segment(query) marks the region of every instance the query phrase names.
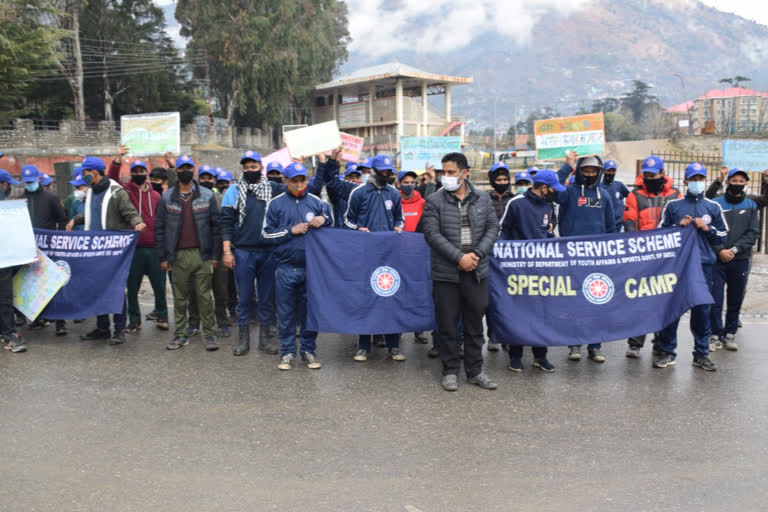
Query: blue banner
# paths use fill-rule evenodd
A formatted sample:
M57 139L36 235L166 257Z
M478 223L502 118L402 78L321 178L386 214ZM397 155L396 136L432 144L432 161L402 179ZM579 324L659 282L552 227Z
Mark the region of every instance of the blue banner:
M56 294L40 316L49 320L63 320L88 318L103 314L122 312L125 295L126 284L138 237L138 232L122 231L86 231L70 232L35 229L35 238L38 248L42 251L58 265L66 269L70 276L68 283Z
M435 325L430 270L430 250L421 234L413 233L378 232L370 233L348 230L326 228L321 230L311 230L306 236L307 327L314 331L356 334L382 334L433 330Z
M688 227L606 235L523 241L500 241L496 243L491 261L490 292L488 318L495 341L508 344L540 346L577 345L617 340L658 331L672 322L693 306L713 302L701 268L696 228Z

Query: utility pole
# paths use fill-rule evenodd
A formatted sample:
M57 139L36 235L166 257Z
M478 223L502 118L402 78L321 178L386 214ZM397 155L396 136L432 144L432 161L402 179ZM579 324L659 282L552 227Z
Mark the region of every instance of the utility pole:
M209 109L208 112L208 120L209 126L213 126L212 115L212 103L211 86L209 70L209 65L208 54L207 49L204 50L205 60L205 76L207 91L207 101Z
M496 161L497 147L497 132L496 134L497 126L497 96L498 95L494 94L493 115L493 156L492 161L494 162Z

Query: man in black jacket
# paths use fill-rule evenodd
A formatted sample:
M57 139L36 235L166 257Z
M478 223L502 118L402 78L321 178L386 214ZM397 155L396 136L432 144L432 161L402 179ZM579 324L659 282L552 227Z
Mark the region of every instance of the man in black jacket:
M484 340L482 319L486 312L488 301L489 256L498 234L498 220L488 194L478 191L468 180L469 172L466 157L460 153L449 153L442 158L444 176L441 189L428 197L421 222L426 241L431 246L431 269L436 316L440 338L439 350L443 366L442 386L447 391L457 391L458 385L457 378L461 362L456 338L459 316L463 317L464 341L464 364L468 382L486 389L496 389L497 385L483 371L482 347Z

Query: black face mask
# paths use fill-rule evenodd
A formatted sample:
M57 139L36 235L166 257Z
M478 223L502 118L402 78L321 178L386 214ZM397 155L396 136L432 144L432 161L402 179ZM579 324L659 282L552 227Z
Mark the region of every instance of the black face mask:
M727 200L732 203L737 203L743 198L745 186L744 184L738 185L733 184L726 187L725 195ZM733 201L730 200L733 199Z
M643 178L643 182L646 189L648 193L656 195L660 194L664 187L665 183L665 179L663 178L648 179L650 178Z
M142 175L132 175L131 177L131 181L138 186L142 186L146 182L147 176L146 174Z
M214 183L209 181L201 182L203 181L199 182L200 186L208 189L211 190L213 189Z
M492 188L500 195L502 195L508 191L510 187L509 183L504 184L496 183L495 182L491 184Z
M272 182L278 183L282 183L282 177L278 176L277 177L273 176L274 177L268 177L268 180Z
M183 171L178 171L177 175L178 175L179 182L183 184L187 184L191 182L193 178L193 171L189 170L185 170Z
M391 177L386 175L375 173L373 177L375 184L379 187L383 187L387 185L388 184Z
M217 189L223 194L229 187L229 185L217 184Z
M410 196L414 191L415 187L414 185L401 185L400 187L400 191L406 196Z
M586 176L582 175L585 185L590 186L594 185L597 181L598 179L598 175L590 176Z
M615 174L604 174L603 180L604 184L609 185L613 183L615 178Z
M249 184L253 184L258 183L261 179L261 175L262 175L261 171L243 171L243 179Z
M163 184L161 183L151 183L153 189L157 192L161 194L163 193Z
M547 193L543 196L546 202L552 203L556 201L558 196L558 192L552 189L549 189Z

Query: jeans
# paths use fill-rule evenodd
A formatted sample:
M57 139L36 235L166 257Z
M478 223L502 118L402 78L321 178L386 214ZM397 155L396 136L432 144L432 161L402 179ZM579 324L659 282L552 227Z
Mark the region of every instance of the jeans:
M721 337L727 334L733 334L737 332L740 311L745 294L749 269L749 259L733 260L727 263L718 262L714 265L712 293L715 302L711 307L711 316L712 334ZM727 305L724 326L723 322L723 309L724 301ZM724 292L727 285L727 296Z
M690 328L694 338L694 356L707 356L709 353L709 339L711 332L710 313L711 307L710 303L693 307L690 311ZM659 332L659 348L666 353L676 356L675 350L677 346L677 330L680 320L679 318ZM702 269L708 286L711 292L713 283L713 265L702 265Z
M165 281L158 254L155 248L137 247L132 261L127 283L127 310L130 323L141 323L141 314L138 299L138 293L143 277L148 276L154 295L154 309L159 319L167 320L168 316L166 296Z
M237 309L237 322L239 326L245 326L249 324L251 316L251 304L254 293L254 279L256 279L256 285L258 293L258 313L259 321L262 327L274 325L274 310L275 276L276 265L270 251L249 251L235 248L235 276L239 298Z
M487 278L478 281L475 277L475 273L459 271L459 282L433 281L433 296L440 340L438 347L443 366L442 375L457 375L461 365L457 340L457 327L460 316L463 320L464 344L464 366L467 377L471 378L481 373L483 368L482 348L484 340L483 318L487 310L489 287Z
M126 302L124 299L122 313L116 313L112 315L112 319L114 331L115 334L122 332L126 326ZM97 316L97 328L103 331L110 331L110 315L108 314Z
M288 265L278 265L275 277L275 298L278 320L278 336L280 343L280 353L281 357L289 354L296 355L296 335L297 315L300 328L300 334L301 352L315 354L317 333L306 329L306 299L305 268L298 268Z
M523 355L523 346L519 345L509 345L509 355L510 359L521 359ZM534 359L546 359L547 353L547 347L535 346L531 347L533 353Z

